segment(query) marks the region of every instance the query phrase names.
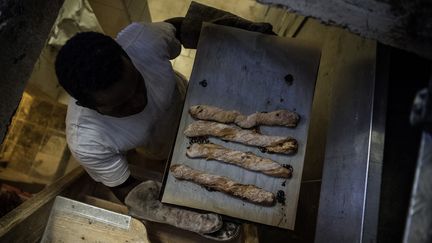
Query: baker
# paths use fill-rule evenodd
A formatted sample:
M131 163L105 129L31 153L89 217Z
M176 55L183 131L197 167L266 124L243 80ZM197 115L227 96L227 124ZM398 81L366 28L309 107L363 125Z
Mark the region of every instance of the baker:
M132 23L121 31L115 40L103 34L94 32L84 32L76 34L60 49L55 62L55 69L60 85L71 95L66 120L66 130L67 142L72 154L95 181L100 182L109 187L116 197L127 205L132 215L144 219L171 224L178 227L203 234L213 232L220 228L222 223L220 216L213 214L203 214L164 205L157 200L160 184L153 181L142 182L132 176L128 164L128 151L138 150L142 161L155 164L161 169L168 158L180 118L187 82L173 70L170 60L180 55L185 18L174 18L164 22L152 23ZM271 31L271 25L251 23L222 11L216 11L212 8L213 18L233 26L238 25L243 28L265 32ZM185 37L186 42L193 43L187 46L192 48L197 42L197 37L192 39ZM222 18L214 18L222 13ZM212 16L205 13L201 16ZM201 22L205 19L201 19L196 20Z

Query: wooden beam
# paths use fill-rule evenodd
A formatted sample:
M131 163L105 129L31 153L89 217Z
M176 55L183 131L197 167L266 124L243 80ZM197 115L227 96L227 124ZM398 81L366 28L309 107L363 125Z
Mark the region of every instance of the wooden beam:
M51 207L57 194L72 197L80 191L75 190L75 193L72 193L74 183L79 182L79 178L84 174L84 170L80 167L78 167L62 178L50 185L34 196L10 212L0 219L0 242L35 242L39 241L42 235L50 213Z

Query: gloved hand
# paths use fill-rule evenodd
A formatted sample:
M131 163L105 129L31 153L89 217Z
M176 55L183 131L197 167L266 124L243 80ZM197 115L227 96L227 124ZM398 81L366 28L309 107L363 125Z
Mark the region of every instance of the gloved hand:
M125 203L129 209L129 214L134 217L145 220L168 224L183 229L201 234L213 233L221 229L223 222L219 215L211 213L203 214L188 210L162 204L158 199L158 195L160 190L160 183L153 181L146 181L133 188L128 194L125 199Z
M250 31L263 33L266 34L275 35L277 34L272 31L273 27L270 23L260 22L254 22L241 18L237 16L225 16L213 20L211 21L210 22L215 24L234 27Z

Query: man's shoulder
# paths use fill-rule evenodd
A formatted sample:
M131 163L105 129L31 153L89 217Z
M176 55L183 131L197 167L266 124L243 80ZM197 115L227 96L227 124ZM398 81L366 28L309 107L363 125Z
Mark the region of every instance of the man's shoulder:
M137 35L143 32L146 34L153 34L156 32L166 31L175 29L175 28L172 24L165 22L133 22L121 30L117 35L116 40L120 39L121 38L125 35Z
M72 97L67 107L66 126L70 125L77 126L77 127L83 124L90 123L94 123L97 119L98 121L96 112L87 108L77 105L75 100Z
M85 124L81 123L75 124L70 123L66 128L66 135L68 146L70 150L75 157L81 161L97 157L109 157L117 153L116 150L115 144L113 144L107 136L105 132L101 130L101 128L96 125L92 124Z
M118 118L101 115L95 111L73 104L68 104L68 113L66 119L66 136L71 150L81 151L94 150L99 150L96 152L109 151L116 153L124 148L125 144L128 144L131 135L127 131L131 129L137 129L144 125L144 121L143 116L146 114L139 115L135 115L123 118Z
M132 45L139 43L141 47L149 46L160 43L162 39L166 38L171 37L170 33L172 32L174 28L171 24L164 22L142 23L134 22L127 26L117 34L116 41L125 49Z
M68 109L66 119L66 134L68 141L69 146L73 147L77 147L82 144L87 144L92 143L93 145L100 144L105 140L104 137L104 122L95 114L91 110L77 105L73 103L68 104Z

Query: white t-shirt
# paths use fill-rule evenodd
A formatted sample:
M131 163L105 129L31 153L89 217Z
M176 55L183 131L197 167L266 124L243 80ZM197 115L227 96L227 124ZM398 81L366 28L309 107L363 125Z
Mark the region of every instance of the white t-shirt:
M174 139L182 104L182 98L176 86L177 78L169 60L179 55L181 47L179 41L174 37L175 29L171 24L162 22L148 24L134 23L128 26L118 34L116 41L122 46L131 59L134 65L143 76L148 94L148 104L142 112L131 116L120 118L102 115L95 111L75 104L76 100L70 99L66 120L66 132L68 145L73 155L93 179L111 187L120 185L129 177L130 173L125 155L127 151L141 146L156 159L162 159L168 156L173 139Z

